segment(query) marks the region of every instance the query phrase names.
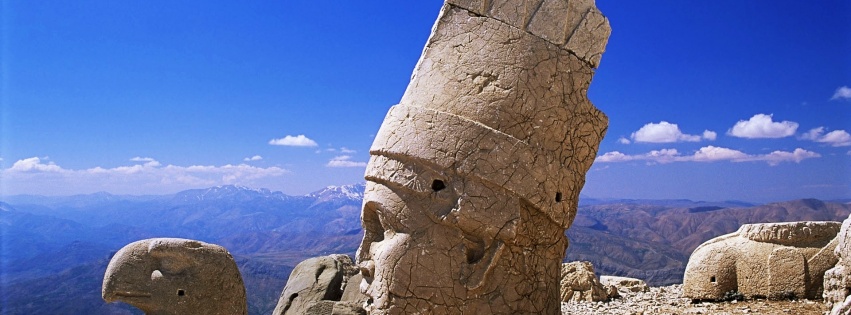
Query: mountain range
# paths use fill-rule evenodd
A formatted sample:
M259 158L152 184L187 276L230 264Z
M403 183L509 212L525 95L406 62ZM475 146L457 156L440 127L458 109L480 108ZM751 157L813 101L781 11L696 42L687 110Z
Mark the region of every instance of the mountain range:
M23 195L0 197L0 314L141 314L136 309L124 304L106 304L100 297L101 280L111 254L130 242L151 237L175 237L195 239L224 246L234 255L246 285L250 314L270 314L293 267L306 258L335 253L354 255L362 236L359 216L364 184L326 188L303 196L291 196L279 192L235 186L220 186L159 196L122 196L105 193L60 197ZM822 220L842 221L851 213L850 204L808 199L757 205L737 201L719 202L698 202L687 200L602 200L583 197L574 223L567 233L570 241L566 261L591 260L599 273L643 278L652 285L680 283L689 256L695 247L713 237L732 232L745 223Z

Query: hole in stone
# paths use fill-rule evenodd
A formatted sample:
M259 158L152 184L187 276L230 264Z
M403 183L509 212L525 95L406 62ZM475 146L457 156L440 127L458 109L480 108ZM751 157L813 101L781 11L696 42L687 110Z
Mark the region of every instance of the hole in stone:
M432 190L436 192L442 190L446 188L446 187L445 183L441 180L434 180L431 185Z
M561 192L557 192L555 196L555 200L558 204L559 203L562 201L562 194Z
M713 275L710 279L711 283L716 283L716 277L714 276Z
M184 296L185 294L185 290L181 289L178 289L177 291L177 295L180 296Z

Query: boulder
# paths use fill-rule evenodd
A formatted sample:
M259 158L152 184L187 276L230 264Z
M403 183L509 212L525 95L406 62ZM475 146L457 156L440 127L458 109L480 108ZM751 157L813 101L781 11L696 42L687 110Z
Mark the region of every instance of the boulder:
M799 222L752 224L742 225L737 232L717 237L706 242L695 249L690 258L686 268L684 277L683 296L696 300L721 300L736 293L746 298L765 297L772 299L805 298L813 300L822 296L824 273L836 264L838 258L832 253L837 244L835 238L840 228L840 222L824 222L806 221Z
M353 303L357 305L363 305L370 297L365 295L360 291L360 286L363 276L359 273L356 274L352 275L348 282L343 291L340 301L345 302L349 302Z
M642 280L634 278L613 276L600 276L600 283L606 286L615 286L618 290L626 292L649 292L650 290L649 286Z
M564 263L562 266L561 286L560 290L561 292L562 302L574 302L585 301L589 302L606 301L610 299L609 294L618 291L610 286L606 286L600 283L594 272L593 266L590 262L584 261L578 261L576 262Z
M315 302L324 301L340 301L343 294L344 288L351 277L357 271L350 257L346 255L332 255L307 259L298 264L291 273L273 314L277 315L292 314L304 314L313 307L312 314L318 314L328 307L323 304L313 306ZM333 307L328 309L329 315Z

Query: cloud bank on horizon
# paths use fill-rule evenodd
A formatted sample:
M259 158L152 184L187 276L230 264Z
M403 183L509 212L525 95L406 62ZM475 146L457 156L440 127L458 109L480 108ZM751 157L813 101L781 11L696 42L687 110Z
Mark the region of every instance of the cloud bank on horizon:
M153 193L170 193L190 188L197 188L229 184L236 184L246 186L256 186L267 180L287 175L291 171L278 167L257 167L245 164L216 166L210 165L194 165L188 166L164 165L152 158L135 157L129 160L135 163L131 165L108 168L96 167L77 170L64 168L56 164L47 157L33 157L16 161L11 167L0 171L0 176L4 182L4 195L22 194L43 191L37 187L48 184L61 191L61 187L86 187L88 191L108 191L113 193L136 194L140 192ZM73 189L67 191L74 193Z
M787 162L799 163L807 159L820 158L821 154L803 149L797 148L790 152L777 150L767 154L750 154L734 149L712 146L704 146L689 155L684 155L676 149L671 148L655 150L642 154L625 154L618 151L611 151L596 157L596 163L611 163L637 161L644 161L661 164L676 162L718 162L722 161L739 162L749 162L758 161L765 162L772 166ZM746 120L739 120L726 132L728 136L747 139L774 139L794 136L799 127L798 123L790 121L773 122L773 115L759 113ZM622 144L641 143L664 143L712 141L717 140L717 133L705 129L702 136L686 134L682 132L677 124L664 121L658 123L648 123L630 135L632 141L623 137L618 139L618 143ZM844 130L834 130L825 134L825 127L816 127L803 134L799 135L798 139L827 144L833 147L844 147L851 146L851 134Z

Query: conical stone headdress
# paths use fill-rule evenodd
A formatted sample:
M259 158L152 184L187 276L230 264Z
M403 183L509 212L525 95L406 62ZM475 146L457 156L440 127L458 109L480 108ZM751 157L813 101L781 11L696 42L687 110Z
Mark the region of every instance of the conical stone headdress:
M609 21L595 8L593 0L448 0L442 10L401 102L390 109L371 148L371 165L380 164L382 158L403 157L480 179L506 189L534 205L554 222L567 229L572 222L581 189L607 127L607 117L590 103L586 94L595 69L598 65L610 33ZM373 169L367 168L367 178Z

